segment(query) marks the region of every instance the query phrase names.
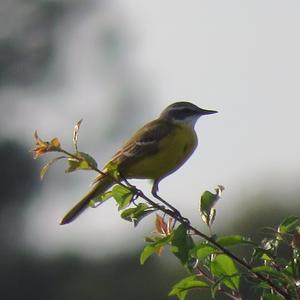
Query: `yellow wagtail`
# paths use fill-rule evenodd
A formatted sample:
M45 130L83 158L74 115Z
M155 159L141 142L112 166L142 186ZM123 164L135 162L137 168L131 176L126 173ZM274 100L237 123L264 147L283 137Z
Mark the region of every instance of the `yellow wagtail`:
M116 166L121 178L128 179L132 178L141 179L153 179L152 195L157 196L158 186L159 182L165 177L174 172L184 164L194 151L197 146L197 137L194 126L199 117L216 113L217 111L202 109L192 103L186 102L177 102L170 105L162 112L158 118L148 123L136 132L123 147L119 150L105 166L102 170L103 174L98 175L92 188L64 217L59 224L66 224L71 222L89 206L89 202L109 189L115 182L111 176L105 175L108 171L108 166L112 164Z

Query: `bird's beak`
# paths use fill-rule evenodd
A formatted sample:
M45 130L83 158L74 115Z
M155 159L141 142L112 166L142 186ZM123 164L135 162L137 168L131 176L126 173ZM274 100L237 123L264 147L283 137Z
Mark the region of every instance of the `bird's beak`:
M200 109L199 112L200 115L208 115L218 113L218 111L210 110Z

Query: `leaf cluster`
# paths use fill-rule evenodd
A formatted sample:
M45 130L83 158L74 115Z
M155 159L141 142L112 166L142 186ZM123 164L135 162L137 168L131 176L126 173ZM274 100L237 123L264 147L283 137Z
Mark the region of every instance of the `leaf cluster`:
M235 234L224 236L219 236L214 232L213 227L216 216L216 204L220 200L224 187L220 185L216 188L215 192L205 191L200 198L199 205L199 219L205 224L208 234L200 231L185 218L170 204L158 196L154 195L158 203L147 196L120 176L117 165L108 165L105 175L98 167L94 158L85 152L79 151L78 142L79 129L82 122L81 119L75 126L73 132L73 140L74 152L63 149L58 138L54 138L49 141L43 141L35 131L36 147L32 150L35 159L49 152L55 152L60 154L47 163L41 170L40 177L43 178L51 165L61 159L65 159L68 164L64 172L68 173L79 170L93 170L100 174L112 177L115 183L111 190L97 197L90 202L90 207L96 207L104 201L113 198L123 220L132 222L135 227L146 217L156 212L155 221L155 229L151 235L145 238L146 245L141 253L140 260L142 265L154 254L160 255L166 247L179 261L188 274L187 276L173 286L169 294L177 296L181 300L185 300L190 290L210 290L213 299L219 293L224 295L231 299L244 299L241 293L241 283L246 282L261 294L261 300L277 300L281 299L300 300L300 216L290 216L286 218L275 228L266 228L264 237L261 241L255 242L248 237ZM244 257L238 257L234 251L234 247L246 247L248 255ZM287 255L281 255L282 249L286 250Z

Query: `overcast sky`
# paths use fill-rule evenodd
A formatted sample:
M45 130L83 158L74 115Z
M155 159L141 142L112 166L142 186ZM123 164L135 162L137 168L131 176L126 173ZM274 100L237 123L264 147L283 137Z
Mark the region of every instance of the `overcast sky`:
M81 134L83 142L99 161L104 163L127 138L128 132L122 133L111 141L105 134L105 124L114 124L110 117L118 108L109 100L115 93L114 84L123 80L120 66L108 74L100 68L106 63L99 61L99 37L106 27L117 27L128 44L128 49L120 59L131 73L131 80L146 96L140 96L136 117L122 119L122 111L118 115L117 127L126 122L126 128L133 129L157 116L164 107L177 100L188 100L204 108L218 110L219 114L201 118L196 127L200 143L194 155L182 169L161 182L161 194L188 215L195 218L199 195L206 189L212 189L218 184L223 184L226 189L223 201L218 207L223 223L230 214L228 207L234 206L235 201L243 201L239 196L242 190L250 190L255 186L273 185L289 191L298 183L300 164L299 118L300 80L300 1L265 1L199 1L148 1L128 0L124 1L110 1L103 6L96 2L88 8L68 17L56 36L59 55L53 68L54 79L60 73L63 84L53 85L51 89L30 91L5 89L1 94L16 101L21 97L26 100L19 104L13 101L6 107L20 122L11 127L6 119L7 132L17 135L26 134L27 144L34 129L38 128L42 135L51 136L58 135L71 139L72 126L80 118L85 118ZM149 222L135 230L128 224L118 219L116 209L112 203L87 212L76 222L62 228L56 224L66 210L84 194L93 175L82 175L53 179L62 169L54 167L43 184L45 196L37 195L34 204L28 210L27 234L30 247L38 247L42 253L53 253L72 250L79 253L104 254L116 240L108 232L118 235L123 243L129 238L137 244L143 240L136 235L142 236L148 230ZM47 99L36 105L36 98ZM151 187L146 181L141 186L147 188ZM34 239L45 241L36 245ZM39 113L32 115L33 110Z

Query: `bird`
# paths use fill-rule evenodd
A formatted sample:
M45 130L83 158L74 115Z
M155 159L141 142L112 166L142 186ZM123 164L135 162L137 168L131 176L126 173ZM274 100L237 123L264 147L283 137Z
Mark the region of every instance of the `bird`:
M113 177L108 175L110 165L116 166L121 179L149 179L153 181L153 185L151 191L153 196L157 196L158 186L161 180L177 170L185 163L195 150L198 144L197 134L194 128L197 121L201 116L218 113L214 110L203 109L190 102L181 101L168 105L155 120L151 121L142 127L121 147L104 167L101 172L96 178L91 189L63 218L60 223L61 225L70 223L75 220L83 211L89 207L90 201L109 190L115 183Z

